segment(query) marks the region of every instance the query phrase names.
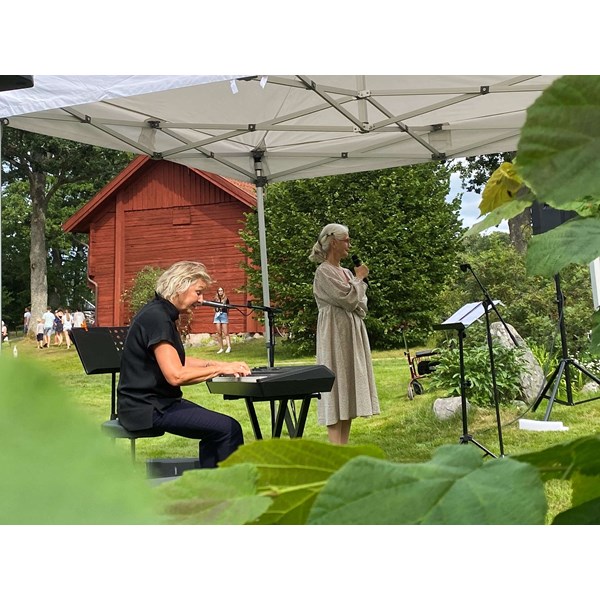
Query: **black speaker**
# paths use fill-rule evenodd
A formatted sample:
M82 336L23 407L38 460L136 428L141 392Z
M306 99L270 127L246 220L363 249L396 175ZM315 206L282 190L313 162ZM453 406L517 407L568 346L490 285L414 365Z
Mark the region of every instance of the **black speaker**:
M29 88L34 86L33 76L29 75L0 75L0 92L25 88Z
M148 478L159 478L180 476L183 472L187 470L200 468L200 464L198 458L176 458L148 459L146 462L146 472Z
M544 233L559 226L577 215L576 211L566 211L556 209L544 203L534 202L531 208L532 218L532 224L533 234L539 234Z

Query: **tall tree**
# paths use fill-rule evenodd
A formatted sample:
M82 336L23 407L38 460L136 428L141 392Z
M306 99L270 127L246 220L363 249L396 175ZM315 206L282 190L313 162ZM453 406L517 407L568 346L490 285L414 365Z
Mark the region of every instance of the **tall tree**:
M285 311L276 318L276 324L286 330L303 349L313 348L317 313L312 291L315 265L308 260L308 255L322 227L329 222L338 222L349 226L352 248L370 268L369 311L366 323L374 347L397 347L401 342L400 326L407 321L423 332L430 326L435 317L437 295L453 266L462 230L459 220L459 201L448 203L445 199L449 189L449 170L442 164L430 163L416 166L272 184L266 191L265 212L271 303ZM255 265L260 263L256 216L252 214L242 236L248 247L245 251ZM249 289L257 297L261 297L261 279L258 270L249 268Z
M131 157L125 153L17 130L8 127L3 129L2 152L2 163L5 172L3 178L9 185L16 181L28 182L27 201L30 213L30 241L29 260L31 309L34 317L43 313L48 303L48 264L55 271L61 271L65 262L65 249L48 246L47 239L49 232L47 220L50 208L55 202L58 215L61 207L69 206L73 212L126 166ZM76 185L85 183L87 187L76 189ZM74 252L82 252L78 247Z

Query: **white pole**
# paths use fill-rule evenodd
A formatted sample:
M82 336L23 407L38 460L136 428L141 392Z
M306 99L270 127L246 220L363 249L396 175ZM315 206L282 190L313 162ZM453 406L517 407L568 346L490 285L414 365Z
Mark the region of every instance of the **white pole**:
M254 165L256 176L257 202L257 207L259 238L260 259L262 283L263 301L263 306L270 307L269 281L266 236L266 229L264 213L264 186L266 182L262 174L262 164L261 162L262 154L256 153ZM268 313L265 311L265 324L264 328L267 351L267 359L271 356L269 350L272 342L269 324Z
M2 159L2 132L3 134L2 126L3 122L0 119L0 315L2 315ZM3 340L0 340L0 354L2 350Z
M596 258L595 260L589 263L593 300L593 305L595 310L598 310L600 307L600 258Z

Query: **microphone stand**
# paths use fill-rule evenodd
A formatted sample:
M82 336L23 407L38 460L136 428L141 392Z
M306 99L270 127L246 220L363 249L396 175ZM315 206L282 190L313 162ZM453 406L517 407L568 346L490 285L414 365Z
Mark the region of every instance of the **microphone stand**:
M267 314L267 318L269 331L268 341L266 345L267 347L267 352L269 367L274 367L275 349L275 333L274 314L277 312L281 312L281 309L266 306L252 305L249 301L246 307L255 310L261 310Z
M274 332L275 334L274 314L277 312L281 312L281 309L275 308L268 306L253 305L250 301L244 305L219 303L211 302L210 301L200 303L201 306L231 308L239 309L244 308L254 310L260 310L267 313L267 320L269 331L267 346L267 354L269 367L274 367L275 339Z
M502 429L499 406L497 384L494 360L493 345L489 317L490 309L493 309L509 335L515 346L518 346L517 341L502 317L487 290L483 285L473 270L470 264L466 264L459 266L464 273L469 270L484 294L484 299L482 303L485 310L486 334L490 363L491 376L492 380L493 397L495 408L499 442L500 456L504 456Z

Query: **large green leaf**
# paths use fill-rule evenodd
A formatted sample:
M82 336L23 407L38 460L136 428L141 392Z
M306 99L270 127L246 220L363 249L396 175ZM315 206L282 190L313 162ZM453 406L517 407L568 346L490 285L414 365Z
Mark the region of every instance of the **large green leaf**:
M364 455L383 458L383 451L375 446L341 446L301 439L271 439L244 445L221 464L220 468L246 463L255 465L259 473L259 491L274 500L269 510L258 519L258 524L304 524L314 500L331 475L341 468L346 462L357 456Z
M183 473L181 477L171 482L160 485L157 489L157 494L162 503L162 511L170 524L220 524L239 525L253 522L273 504L270 498L257 495L258 470L255 466L248 464L239 464L229 468L189 470Z
M597 258L600 253L600 219L592 218L574 218L545 233L533 236L529 244L526 260L528 272L533 275L552 276L571 263L586 264Z
M117 452L107 437L101 433L99 423L90 422L77 408L75 401L54 378L35 363L21 358L15 359L4 351L0 361L0 379L2 386L0 397L0 437L3 449L0 455L0 472L2 476L2 491L0 495L0 524L134 524L159 522L154 506L152 490L144 476L135 470L128 456Z
M518 169L540 201L548 202L554 207L562 209L564 204L574 199L587 197L597 200L600 196L600 76L564 76L553 82L527 111L527 115L518 146Z
M522 179L519 175L516 168L513 163L503 162L494 172L491 176L484 189L482 195L482 199L479 205L480 213L485 214L489 213L505 204L512 202L523 183Z
M553 525L596 525L600 524L600 498L596 498L592 500L574 507L557 515L553 521Z
M527 462L538 469L543 480L547 480L556 478L563 479L570 479L577 473L592 477L600 476L600 436L585 436L572 441L557 445L538 452L517 455L512 458L518 461Z
M355 458L333 475L314 503L308 520L308 524L543 524L547 507L543 486L536 469L508 458L503 458L484 462L480 451L471 446L442 446L434 455L430 462L421 464L396 464L363 456Z

